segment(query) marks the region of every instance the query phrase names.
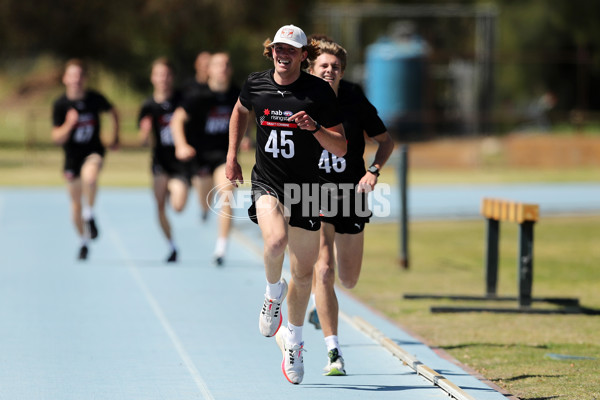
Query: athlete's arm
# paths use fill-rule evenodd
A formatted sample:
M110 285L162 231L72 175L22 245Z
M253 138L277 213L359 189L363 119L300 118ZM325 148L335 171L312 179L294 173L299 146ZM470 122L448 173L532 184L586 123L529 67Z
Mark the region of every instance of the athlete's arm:
M109 114L111 115L113 130L113 139L109 147L113 150L117 150L119 148L120 138L120 124L119 115L116 109L114 107L109 110Z
M375 154L374 160L372 165L374 165L381 169L387 161L391 155L393 151L394 147L394 143L390 134L386 131L387 132L382 133L371 138L378 143L378 147Z
M387 131L371 138L378 143L378 145L372 165L376 166L379 170L386 163L394 149L394 143L390 135ZM368 192L374 189L374 187L377 182L377 175L367 172L361 179L358 184L357 191L360 192Z
M172 134L175 147L176 157L181 160L185 161L194 157L196 153L195 149L187 142L185 135L184 127L189 118L188 114L182 107L178 107L173 114L170 123L171 132Z
M149 142L150 134L152 127L152 118L150 115L146 115L140 119L139 124L139 130L138 135L142 146L147 146Z
M321 126L313 135L319 142L324 149L339 157L343 157L347 151L347 144L343 127L341 123L340 124L326 128ZM289 117L288 121L295 121L299 128L308 131L314 131L317 127L317 122L312 119L305 111L301 111Z
M242 170L237 158L239 148L248 126L250 110L249 110L241 104L240 100L238 99L232 112L229 125L229 146L227 155L226 170L226 176L237 188L238 182L243 183L243 177Z
M68 139L72 130L77 124L79 115L76 109L71 108L66 112L65 120L62 125L58 126L53 126L51 134L52 140L57 144L63 145Z
M318 131L314 133L314 137L318 140L322 147L327 150L331 153L339 157L343 157L347 151L347 143L343 126L341 123L332 127L328 128L321 127Z

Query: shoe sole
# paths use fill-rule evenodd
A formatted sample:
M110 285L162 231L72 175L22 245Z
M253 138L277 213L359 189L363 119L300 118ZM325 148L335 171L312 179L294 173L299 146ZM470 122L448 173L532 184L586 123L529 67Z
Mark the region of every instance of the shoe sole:
M282 360L281 367L283 374L287 381L293 384L298 384L301 382L293 382L288 376L285 370L285 344L283 343L284 339L283 339L282 335L276 335L276 342L282 353Z
M346 374L347 373L343 370L341 370L341 371L336 368L332 368L331 370L323 374L325 376L345 376Z

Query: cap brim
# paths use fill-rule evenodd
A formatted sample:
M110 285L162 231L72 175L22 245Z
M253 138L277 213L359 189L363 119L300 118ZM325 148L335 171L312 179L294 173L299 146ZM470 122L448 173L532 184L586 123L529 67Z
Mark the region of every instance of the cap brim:
M273 45L278 43L282 43L290 45L296 48L301 48L305 46L298 42L286 39L277 39L277 40L271 43L271 45Z

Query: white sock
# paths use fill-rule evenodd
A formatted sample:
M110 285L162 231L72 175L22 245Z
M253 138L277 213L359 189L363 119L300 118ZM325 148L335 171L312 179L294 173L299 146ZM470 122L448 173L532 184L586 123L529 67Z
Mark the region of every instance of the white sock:
M84 235L80 237L80 241L81 245L80 245L81 247L86 246L87 246L88 242L89 242L89 238L84 234Z
M215 256L224 256L226 251L227 243L227 238L222 237L218 237L216 243L214 253Z
M91 234L90 230L87 225L87 224L84 223L83 229L83 233L81 237L80 237L83 243L84 241L87 245L87 243L91 238Z
M82 217L84 221L88 221L92 219L93 217L93 209L91 206L87 205L83 205L82 208Z
M339 353L337 354L342 355L338 340L338 336L336 335L332 335L324 338L326 346L328 351L330 351L335 348L337 348Z
M266 292L266 296L271 299L279 299L282 293L282 289L281 280L273 284L267 281Z
M287 341L291 346L298 345L302 344L302 326L296 326L288 322L287 331L288 329L287 336Z
M316 307L315 293L311 293L310 297L311 303L313 307Z
M168 239L168 243L171 251L176 251L176 247L174 242L171 238L169 241Z

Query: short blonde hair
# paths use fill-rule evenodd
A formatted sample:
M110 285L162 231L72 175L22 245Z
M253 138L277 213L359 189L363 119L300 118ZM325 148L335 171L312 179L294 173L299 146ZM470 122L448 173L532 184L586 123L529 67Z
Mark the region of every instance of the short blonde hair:
M313 69L316 58L322 54L330 54L336 57L340 60L341 68L342 72L344 72L347 64L347 52L344 48L327 37L320 37L317 39L311 39L316 43L317 51L317 56L313 59L309 61L309 68Z

